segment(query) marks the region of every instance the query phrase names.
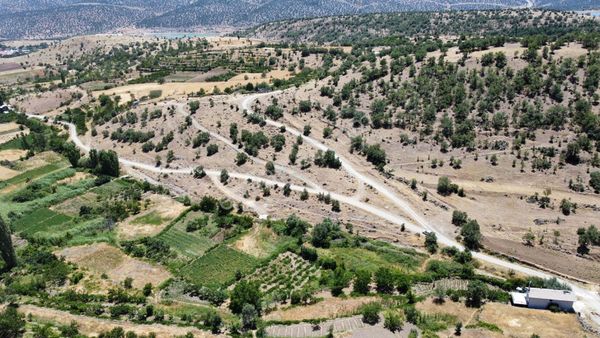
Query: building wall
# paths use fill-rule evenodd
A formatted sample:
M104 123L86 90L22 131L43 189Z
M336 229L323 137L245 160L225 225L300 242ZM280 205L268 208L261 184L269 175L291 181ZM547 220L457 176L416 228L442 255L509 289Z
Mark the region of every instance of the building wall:
M553 301L546 299L539 299L529 298L528 301L528 307L530 308L541 309L547 309L548 307L551 303L556 304L560 307L561 310L566 311L572 311L573 309L573 304L572 302L562 301Z

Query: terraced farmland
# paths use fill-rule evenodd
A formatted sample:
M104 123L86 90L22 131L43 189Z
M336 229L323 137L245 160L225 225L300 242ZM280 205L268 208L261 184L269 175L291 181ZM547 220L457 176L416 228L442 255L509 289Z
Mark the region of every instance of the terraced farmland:
M238 271L242 273L248 273L258 264L258 260L251 256L240 252L225 245L221 245L205 254L205 255L197 259L180 271L180 274L194 283L214 287L227 285L233 282Z

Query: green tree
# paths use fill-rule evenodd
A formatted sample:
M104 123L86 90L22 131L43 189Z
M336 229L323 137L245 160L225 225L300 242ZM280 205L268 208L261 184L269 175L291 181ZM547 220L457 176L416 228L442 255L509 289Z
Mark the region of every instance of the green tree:
M68 159L72 167L77 167L80 159L81 158L81 154L79 150L74 143L70 142L64 142L63 147L62 154Z
M243 309L244 305L248 304L253 306L257 313L260 314L261 310L261 298L262 296L259 287L258 283L249 282L245 280L238 282L231 293L230 300L229 308L233 313L237 314L241 314Z
M25 325L25 322L22 317L14 306L8 306L0 315L0 337L13 338L20 337L22 336L21 332Z
M241 314L243 328L247 330L251 330L256 328L256 324L258 316L258 313L254 305L246 303L243 306Z
M436 234L433 232L426 232L425 237L425 246L430 254L432 254L436 253L438 249L437 238Z
M226 169L222 169L220 173L220 181L221 183L225 184L227 183L229 179L229 175Z
M120 173L119 163L118 156L115 151L111 150L102 150L97 153L97 165L91 168L98 174L115 177L119 177ZM94 153L90 152L90 164L93 164L95 161L91 159L93 158L93 154Z
M195 114L198 110L200 106L200 105L199 101L195 100L191 101L188 103L189 107L191 114Z
M4 219L0 216L0 254L4 262L4 269L9 270L17 265L17 260L12 242L12 240L9 226L5 223Z
M443 176L438 179L437 191L440 195L445 196L452 195L450 194L455 193L458 191L458 187L456 184L452 184L449 178L445 176Z
M600 193L600 171L595 171L590 174L590 183L589 181L590 186L594 189L595 193Z
M268 175L272 175L275 174L275 166L273 162L272 161L268 161L265 165L266 174Z
M461 231L461 235L463 238L463 242L468 249L473 250L477 250L481 247L481 243L482 237L480 230L480 226L476 220L470 220L463 225Z
M339 226L329 219L327 218L320 223L314 226L312 234L311 242L315 247L328 248L330 245L330 241L335 237L337 237L339 230Z
M484 283L478 280L471 280L468 285L466 295L466 302L467 306L479 308L482 304L483 301L487 295L487 288Z
M375 274L376 290L380 293L387 294L391 294L394 289L394 277L392 273L389 269L384 267L380 267Z
M358 294L365 295L369 293L370 289L371 277L372 279L371 273L367 270L358 270L355 275L354 283L353 287L353 291Z

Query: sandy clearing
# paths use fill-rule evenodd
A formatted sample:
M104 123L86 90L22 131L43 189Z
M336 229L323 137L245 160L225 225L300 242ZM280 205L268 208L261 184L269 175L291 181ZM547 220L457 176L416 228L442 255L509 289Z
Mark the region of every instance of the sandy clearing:
M462 322L464 326L482 321L494 324L503 330L503 335L497 336L524 337L530 337L535 333L543 337L584 337L585 333L580 326L575 314L559 313L553 313L549 311L515 307L508 304L498 303L487 303L481 308L469 308L460 302L453 302L448 299L443 304L435 304L432 297L423 302L416 304L417 309L429 314L449 314L457 317L457 320ZM492 336L492 332L479 329L468 329L464 331L473 331L468 336L480 336L487 333L487 337ZM442 332L442 335L452 335L454 327Z
M4 123L0 124L0 133L5 133L17 131L19 130L20 125L14 122L10 122L8 123Z
M18 149L10 149L8 150L0 151L0 160L13 161L19 160L20 158L25 156L27 153L27 151Z
M4 167L0 166L0 181L3 180L7 180L20 174L20 172Z
M12 71L17 69L21 69L21 67L18 63L10 62L8 63L0 63L0 73L3 72Z
M56 184L70 184L75 183L93 176L90 175L90 174L82 172L76 172L73 176L57 181Z
M182 96L196 93L203 89L208 93L212 93L215 87L220 90L224 90L229 87L234 87L243 86L249 83L256 84L263 82L270 82L274 79L283 79L288 78L292 75L287 71L276 70L268 73L263 78L261 73L246 73L240 74L227 81L215 82L206 82L166 83L162 84L154 83L149 83L129 85L114 88L107 90L92 93L96 97L103 95L119 95L123 97L128 94L135 98L140 98L149 95L150 91L157 90L163 91L161 97Z
M562 47L559 49L554 51L554 57L557 58L571 58L575 59L579 57L580 56L588 54L588 50L584 48L581 44L577 43L568 43L567 45Z
M450 314L457 317L457 320L461 321L465 325L467 325L474 314L479 309L472 308L468 308L462 303L458 302L454 302L448 299L442 304L437 304L433 302L433 298L429 298L424 301L416 304L416 308L420 311L430 314Z
M548 311L514 307L508 304L494 303L490 303L485 305L479 317L481 321L493 323L502 329L505 336L516 337L530 337L534 332L541 337L584 337L586 334L582 329L577 319L575 314L555 313Z
M364 304L377 300L377 297L360 297L347 299L337 298L330 298L311 305L299 307L294 307L287 309L274 311L264 316L264 320L278 320L282 321L291 320L304 320L326 318L331 318L352 313Z
M270 252L268 250L265 246L272 242L276 241L277 235L270 229L259 226L255 226L251 231L251 232L244 236L234 243L234 247L239 250L253 256L260 258L268 256Z
M78 324L78 328L81 333L90 336L96 336L103 332L109 331L116 327L120 327L126 331L131 331L139 335L147 335L154 332L158 337L171 337L182 336L190 332L197 338L220 337L193 327L188 327L170 326L158 324L134 324L129 322L95 318L71 314L67 312L53 309L39 307L32 305L21 305L18 311L26 315L30 314L34 317L43 320L55 322L67 325L74 321Z
M126 255L117 248L105 243L99 243L90 245L73 247L63 249L55 254L63 257L68 261L88 269L97 275L106 274L110 280L117 284L122 282L128 277L133 278L133 286L137 288L143 287L146 283L150 283L155 286L159 285L172 276L164 267L137 260Z
M170 221L180 215L186 208L185 206L172 198L164 195L152 194L147 198L150 202L149 207L141 213L130 217L122 222L118 226L118 232L119 238L128 240L138 238L157 235L161 231L168 225ZM151 214L159 216L162 220L160 224L145 224L139 220L146 216Z

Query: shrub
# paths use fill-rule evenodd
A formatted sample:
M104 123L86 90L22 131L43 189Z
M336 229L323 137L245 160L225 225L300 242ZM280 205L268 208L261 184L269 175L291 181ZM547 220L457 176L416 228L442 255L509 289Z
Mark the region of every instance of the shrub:
M162 96L162 90L151 90L149 93L149 97L150 99L154 99L158 98Z
M378 303L373 302L364 305L361 310L362 317L362 321L370 325L374 325L378 323L380 319L379 317L379 313L381 309L381 305Z

